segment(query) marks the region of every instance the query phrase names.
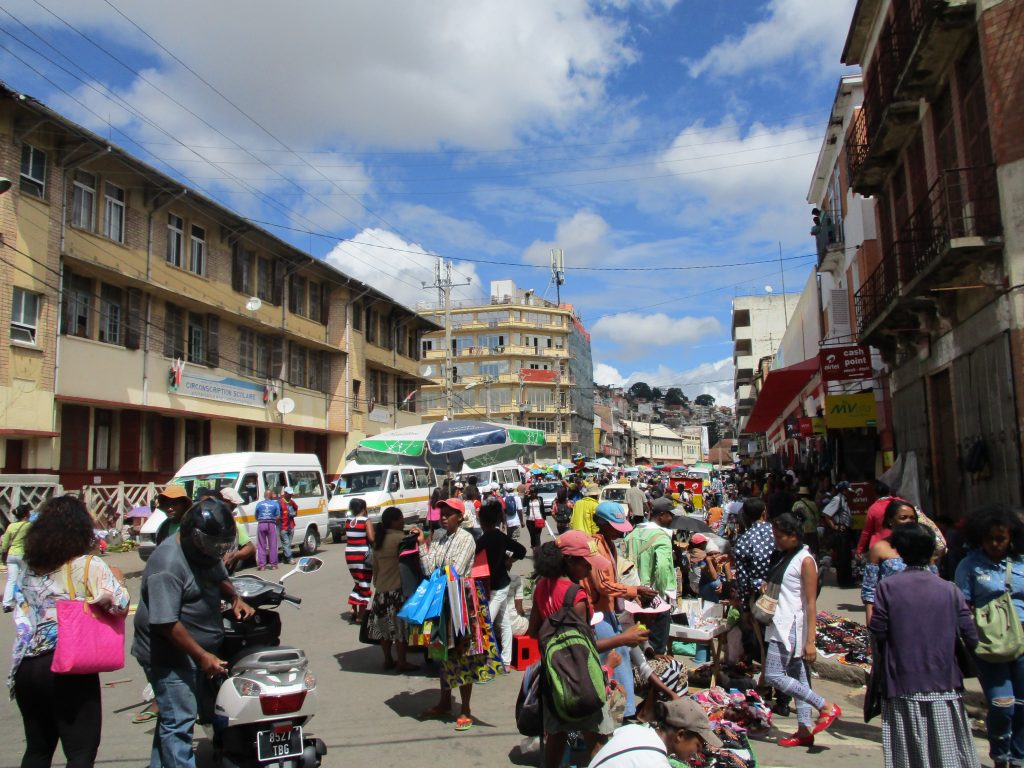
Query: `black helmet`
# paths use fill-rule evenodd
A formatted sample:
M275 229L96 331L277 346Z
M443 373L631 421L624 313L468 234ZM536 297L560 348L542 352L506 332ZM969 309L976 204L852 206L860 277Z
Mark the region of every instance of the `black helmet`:
M201 556L214 560L219 560L237 544L237 528L231 511L225 503L214 496L205 497L191 506L182 518L180 531L183 542L187 541Z

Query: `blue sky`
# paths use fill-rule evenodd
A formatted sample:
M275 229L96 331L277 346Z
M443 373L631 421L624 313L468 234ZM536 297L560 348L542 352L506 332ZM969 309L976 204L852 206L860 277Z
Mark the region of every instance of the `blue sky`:
M802 286L813 263L806 192L842 67L838 60L855 0L448 0L438 3L337 0L130 3L125 0L8 0L0 13L0 67L8 84L43 101L278 234L409 304L437 298L420 284L431 281L436 254L455 261L459 299L481 299L492 280L508 278L551 298L547 255L554 246L564 250L567 273L562 299L575 305L592 334L595 377L600 383L645 381L731 401L730 303L733 295L781 288Z

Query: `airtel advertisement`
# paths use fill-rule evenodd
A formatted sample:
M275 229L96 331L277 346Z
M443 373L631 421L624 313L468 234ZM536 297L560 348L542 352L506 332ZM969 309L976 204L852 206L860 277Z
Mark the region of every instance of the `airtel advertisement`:
M822 348L819 353L819 362L823 381L834 381L867 380L873 377L870 351L866 346L858 345L847 345Z

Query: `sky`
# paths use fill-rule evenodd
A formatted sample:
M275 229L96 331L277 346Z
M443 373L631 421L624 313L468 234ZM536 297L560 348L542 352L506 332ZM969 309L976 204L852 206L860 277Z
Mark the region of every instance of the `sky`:
M807 191L843 66L839 61L855 0L463 0L428 3L339 0L132 3L127 0L0 0L0 78L285 239L411 306L438 298L431 284L438 256L453 262L456 301L486 301L491 280L508 279L554 301L549 252L561 248L567 269L560 299L573 305L591 334L596 382L681 387L691 397L707 392L723 404L732 404L730 309L733 296L802 286L814 264Z

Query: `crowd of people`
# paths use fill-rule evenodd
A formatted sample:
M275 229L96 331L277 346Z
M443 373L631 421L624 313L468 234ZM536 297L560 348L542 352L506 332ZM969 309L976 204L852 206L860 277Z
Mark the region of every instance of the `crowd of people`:
M704 490L702 512L684 492L672 493L658 472L632 479L622 502L600 499L600 488L618 477L606 472L594 477L548 477L560 487L548 506L532 481L503 486L447 480L433 493L423 527L409 525L398 507L385 508L373 525L360 498L350 502L345 559L354 580L347 613L381 649L383 668L405 674L421 668L408 659L417 629L403 618L403 609L424 580L440 569L463 580L477 638L451 638L437 661L439 698L421 717L449 721L459 733L473 729L472 689L510 671L517 636L545 643L554 622L571 610L601 663L600 706L579 717L566 717L557 706L543 706L544 766L558 767L573 748L594 766L677 765L722 744L704 710L688 695L685 665L672 655L670 631L685 597L724 604L734 624L727 636L727 659L757 675L777 717L795 713L795 730L777 739L782 747L808 747L844 713L814 689L808 670L816 659L817 600L826 570L834 567L838 586L859 586L874 649L869 704L878 704L885 766L979 766L963 701L964 675L977 676L988 704L987 731L991 758L999 768L1024 762L1024 517L1004 506L973 511L955 525L938 526L917 508L882 486L858 534L848 483L785 474L718 475ZM194 766L193 728L228 662L219 657L224 604L243 621L253 610L234 592L228 569L253 556L259 569L276 567L279 546L291 561L287 521L294 504L286 487L257 503L258 539L254 544L232 514L244 499L232 488L204 489L192 500L173 484L161 491L157 503L169 518L142 577L131 650L153 688L153 700L142 714L156 721L151 759L153 766ZM18 509L0 541L7 572L3 606L14 615L17 637L8 685L26 724L24 766L48 766L59 743L72 767L95 762L102 712L98 676L56 673L50 664L59 642L56 603L82 595L99 610L122 616L130 605L122 574L96 556L95 520L77 497L54 498L39 509ZM529 576L511 576L513 562L530 559Z

